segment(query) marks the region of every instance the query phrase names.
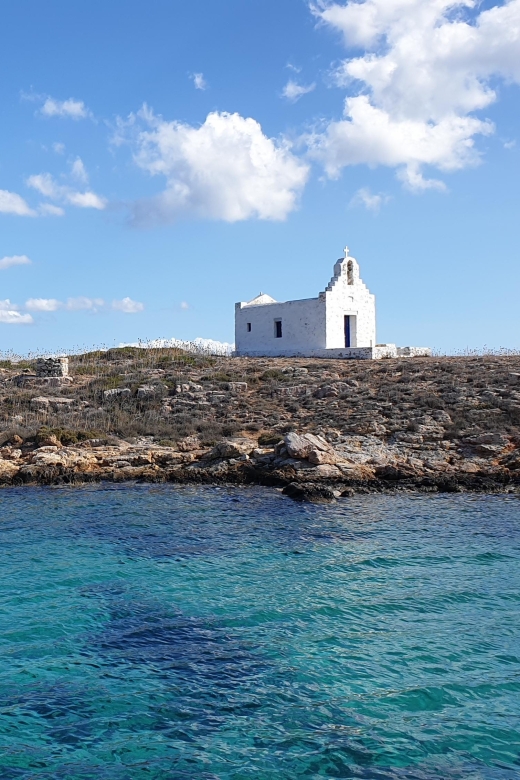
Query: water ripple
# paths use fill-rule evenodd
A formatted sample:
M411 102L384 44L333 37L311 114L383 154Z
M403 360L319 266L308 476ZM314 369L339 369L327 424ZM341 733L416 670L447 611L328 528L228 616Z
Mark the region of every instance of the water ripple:
M0 779L49 780L183 780L316 780L320 778L359 778L365 780L513 780L520 777L520 504L515 498L463 496L361 497L330 506L299 506L272 490L100 486L81 489L10 489L2 491L0 541Z

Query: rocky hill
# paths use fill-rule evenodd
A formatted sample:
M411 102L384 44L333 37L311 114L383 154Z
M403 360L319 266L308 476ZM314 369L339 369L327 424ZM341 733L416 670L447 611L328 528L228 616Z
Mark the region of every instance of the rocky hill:
M114 481L136 480L206 483L252 483L281 486L293 497L321 500L358 491L417 489L425 491L492 490L520 491L520 357L407 358L372 361L231 358L189 354L178 349L123 348L71 357L71 379L36 378L33 364L0 364L0 480L2 484L73 483L106 479Z

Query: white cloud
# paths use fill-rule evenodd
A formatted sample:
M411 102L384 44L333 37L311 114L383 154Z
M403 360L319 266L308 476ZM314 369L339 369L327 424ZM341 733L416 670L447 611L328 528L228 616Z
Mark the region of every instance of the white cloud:
M167 182L165 190L156 197L133 204L133 223L138 225L163 224L171 223L182 217L197 217L235 222L252 218L268 220L283 220L296 208L298 197L308 178L309 167L293 155L288 142L273 140L264 135L260 124L253 119L227 113L210 113L201 127L194 127L178 121L167 122L144 107L137 117L131 117L126 129L133 129L137 134L134 140L137 148L134 158L137 165L150 174L164 176ZM147 130L137 126L138 119L147 124ZM121 143L121 135L114 142Z
M206 90L208 87L207 81L205 79L203 73L193 73L192 76L195 88L199 90Z
M27 300L25 304L25 308L30 311L41 312L52 312L56 311L63 306L58 300L54 299L32 298Z
M133 300L128 297L126 297L121 300L114 300L112 303L112 308L117 311L130 314L138 313L144 311L144 304Z
M43 203L38 206L38 212L43 216L64 216L65 212L63 208L47 203Z
M25 255L15 255L13 256L6 256L0 259L0 270L5 270L11 267L21 265L26 265L31 264L32 261Z
M95 313L104 307L105 303L103 299L99 298L92 298L82 296L74 298L68 298L66 303L63 307L69 311L90 311Z
M479 162L479 155L475 148L475 135L492 133L495 127L489 122L471 115L496 101L495 81L497 77L520 84L520 0L510 0L480 12L476 0L349 0L343 5L322 0L313 10L319 19L342 33L346 46L364 49L360 55L347 58L335 72L336 84L349 88L343 120L331 123L321 138L313 136L310 152L323 162L329 175L337 176L343 166L361 163L401 168L400 177L411 189L442 188L442 183L435 179L424 179L423 166L432 166L442 171L453 171Z
M108 304L101 298L92 298L83 296L73 298L69 298L65 301L53 298L31 298L26 301L24 307L29 312L49 313L58 311L73 312L85 311L94 314L108 310ZM112 310L130 314L140 313L145 309L144 304L133 300L128 297L126 297L121 300L114 300L111 305ZM4 311L15 312L20 308L17 305L13 304L8 300L4 301L0 301L0 312Z
M390 198L389 196L382 193L376 194L371 192L370 188L360 188L353 197L350 202L350 207L363 206L368 210L376 213L380 210L381 206L389 202Z
M6 300L0 300L0 311L17 311L20 307L16 304L12 303L9 299L4 299Z
M15 193L10 192L6 190L0 190L0 213L7 214L11 214L19 216L35 216L35 212L33 211L22 197Z
M47 117L53 117L70 118L74 120L79 120L91 116L91 112L87 108L84 102L71 98L61 101L51 97L46 97L40 111L41 114Z
M56 142L52 144L53 151L57 154L64 154L65 150L65 144L61 142Z
M69 191L66 196L67 202L77 207L84 208L93 208L98 210L102 210L106 208L107 202L104 198L91 191L79 192Z
M380 165L392 167L403 167L402 177L412 189L425 189L425 181L420 172L423 165L434 166L445 171L453 171L477 163L479 159L472 136L479 134L488 135L493 132L493 124L471 117L448 116L436 123L412 119L397 119L387 112L372 105L368 96L357 96L345 100L345 119L331 123L323 134L313 136L309 141L311 157L321 160L329 177L338 178L343 167L363 163L373 167Z
M292 79L289 79L282 92L282 96L291 102L295 102L301 98L304 95L314 91L316 84L314 83L305 86L299 84Z
M107 203L106 199L89 190L84 192L80 192L71 187L66 185L58 184L49 173L45 173L30 176L27 180L27 185L46 197L52 200L82 208L91 208L102 210L106 207ZM49 213L60 215L54 208Z
M68 298L65 303L57 299L33 298L26 301L25 308L30 311L41 312L54 312L59 310L72 311L89 311L95 313L104 307L105 303L103 299L80 296L76 298Z
M30 324L34 321L30 314L20 314L17 306L7 299L0 301L0 323L9 324Z
M190 308L188 303L186 301L182 301L180 305L180 308L183 310L187 310Z
M80 157L77 157L73 163L71 167L71 176L78 181L87 184L89 180L88 174L86 170L83 162Z

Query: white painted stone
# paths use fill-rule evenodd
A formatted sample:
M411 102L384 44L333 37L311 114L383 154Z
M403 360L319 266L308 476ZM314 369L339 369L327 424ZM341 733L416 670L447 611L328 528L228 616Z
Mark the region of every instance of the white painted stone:
M236 356L301 357L356 359L372 359L426 356L432 355L429 349L412 347L399 348L394 344L376 345L376 325L375 298L360 278L359 265L346 248L344 257L334 265L334 274L327 288L316 298L283 302L277 302L269 295L262 293L250 301L237 303L235 307L235 352ZM348 316L350 339L346 334L346 320Z

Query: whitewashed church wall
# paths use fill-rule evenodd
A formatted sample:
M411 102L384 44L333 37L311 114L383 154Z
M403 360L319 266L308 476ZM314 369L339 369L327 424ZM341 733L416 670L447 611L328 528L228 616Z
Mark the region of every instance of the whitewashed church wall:
M303 354L326 349L326 323L325 300L321 298L310 299L260 305L236 304L235 329L235 347L237 355L280 356ZM275 320L282 320L282 338L276 338ZM249 322L252 330L246 328Z
M347 315L351 317L351 347L373 347L376 343L376 327L375 298L360 279L356 278L354 284L348 284L348 278L346 273L342 273L331 288L325 292L327 317L327 348L334 349L345 347L345 328L344 317Z

